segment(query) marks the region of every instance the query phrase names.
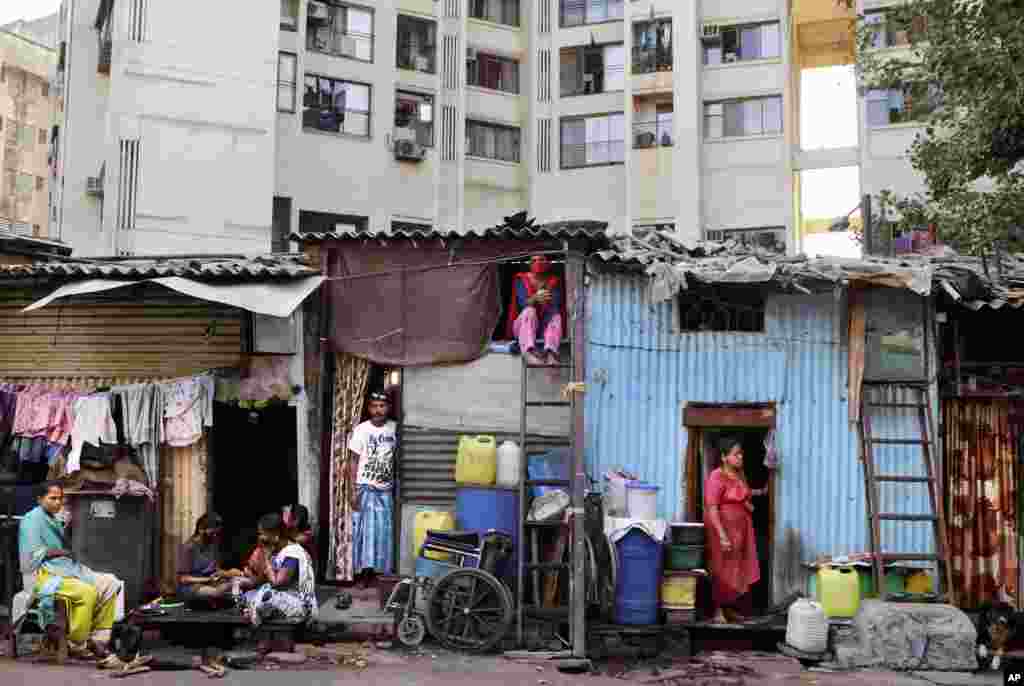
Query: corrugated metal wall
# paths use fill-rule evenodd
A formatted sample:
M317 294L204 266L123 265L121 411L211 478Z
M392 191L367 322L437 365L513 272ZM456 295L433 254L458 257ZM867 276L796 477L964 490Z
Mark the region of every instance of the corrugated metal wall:
M405 502L451 504L455 503L455 466L459 436L467 432L405 426L402 430L402 444L399 470L401 499ZM570 444L567 438L528 436L527 441L529 452L542 452L559 447L566 447ZM498 445L507 440L518 443L520 439L519 433L485 431L489 435L494 435Z
M659 486L659 514L667 519L685 511L683 483L687 435L681 423L684 403L777 403L777 443L781 465L776 479L775 594L782 594L803 582L798 563L818 556L869 550L863 480L855 427L847 423L847 350L840 337L845 318L832 295L768 297L764 333L673 333L673 302L652 306L645 296L646 279L612 274L593 274L588 294L588 321L586 419L586 457L592 477L618 464L637 469L645 479ZM925 551L932 547L931 531L909 525L885 535L888 550ZM887 473L914 473L920 458L908 459L907 452L891 451L884 458ZM897 512L922 512L920 499L883 495L883 506ZM879 422L879 434L913 436L916 427L909 420Z
M116 289L100 296L60 301L28 313L21 313L20 309L53 289L48 287L37 291L4 288L0 294L0 374L6 377L170 377L187 375L212 368L238 366L242 348L242 313L235 308L177 295L157 286Z

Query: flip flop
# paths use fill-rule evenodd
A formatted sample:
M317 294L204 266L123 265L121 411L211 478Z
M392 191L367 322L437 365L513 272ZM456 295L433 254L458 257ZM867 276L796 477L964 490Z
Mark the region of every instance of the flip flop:
M145 673L151 671L151 668L147 666L139 666L137 667L127 668L123 670L112 672L110 675L111 678L122 678L136 674Z

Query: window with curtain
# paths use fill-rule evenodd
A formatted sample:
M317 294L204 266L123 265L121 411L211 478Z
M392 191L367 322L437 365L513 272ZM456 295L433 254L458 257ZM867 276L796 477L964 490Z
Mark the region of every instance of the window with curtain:
M519 94L519 62L514 59L481 52L477 52L474 59L467 59L467 85L475 86L515 94Z
M560 79L562 96L582 95L625 90L625 49L622 43L594 46L576 46L560 49Z
M624 160L624 113L610 113L612 114L581 117L569 117L561 119L561 169L567 169L614 164L622 164Z
M704 125L705 139L709 140L762 135L776 135L782 133L782 96L768 96L706 103L704 107Z
M717 36L702 39L705 65L714 65L752 60L778 58L781 54L781 38L779 21L755 24L721 27Z
M604 22L623 18L623 0L560 0L560 22L562 27L567 27Z
M926 30L927 22L924 16L913 17L909 23L895 22L890 18L891 10L880 9L864 12L863 23L869 26L871 31L871 46L875 48L906 47L910 45L913 40L921 40Z
M330 3L328 7L327 19L323 19L307 15L307 49L314 51L368 62L373 60L373 27L374 17L372 9L335 3Z
M922 121L941 105L941 93L937 87L926 83L916 82L889 89L873 89L866 93L868 127L881 127L889 125Z
M296 106L296 95L297 81L296 74L297 56L291 53L279 52L278 71L277 111L282 112L294 113Z
M467 156L483 158L516 163L520 162L520 132L519 128L478 121L466 120L466 152Z
M519 0L469 0L469 17L511 26L520 26L520 4Z
M395 112L394 135L396 140L413 140L421 145L428 147L433 146L434 138L434 96L402 91L397 91Z
M436 24L432 21L403 15L399 15L397 25L397 49L396 62L398 68L427 73L435 73L436 38Z
M632 25L634 32L632 70L637 74L671 70L673 65L672 46L672 24L671 19L659 19L654 21L636 22Z
M304 83L303 126L306 129L348 134L363 137L370 137L371 89L369 85L316 75L306 74Z

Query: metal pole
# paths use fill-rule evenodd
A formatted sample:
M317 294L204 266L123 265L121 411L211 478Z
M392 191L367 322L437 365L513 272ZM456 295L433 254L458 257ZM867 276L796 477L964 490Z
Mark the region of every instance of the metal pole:
M864 250L865 254L870 256L874 251L874 230L872 214L872 202L870 194L865 194L862 198L862 220L864 236Z
M575 658L586 658L585 596L585 564L584 491L586 480L584 456L584 405L575 392L571 392L573 469L572 507L573 517L573 535L571 601L572 652ZM571 344L573 363L570 379L573 383L585 380L585 299L584 260L578 252L569 252L566 261L566 270L568 315L571 323Z

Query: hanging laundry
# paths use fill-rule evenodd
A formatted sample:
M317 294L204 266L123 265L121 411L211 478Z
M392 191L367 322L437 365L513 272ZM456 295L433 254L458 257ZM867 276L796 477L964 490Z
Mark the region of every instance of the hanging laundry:
M112 392L120 403L125 442L136 449L150 485L155 488L159 477L159 446L163 439L163 394L157 386L151 383L112 388Z
M162 385L164 412L164 441L171 446L186 447L194 444L202 438L204 427L213 426L213 400L215 396L214 380L212 376L204 375L175 381Z
M74 473L80 469L83 449L87 444L99 449L105 444L115 444L117 439L111 408L111 398L109 393L101 393L78 398L73 405L74 422L71 434L71 450L67 458L66 467L67 474Z
M2 450L6 445L13 432L14 420L17 399L17 395L13 392L5 390L0 390L0 450Z

